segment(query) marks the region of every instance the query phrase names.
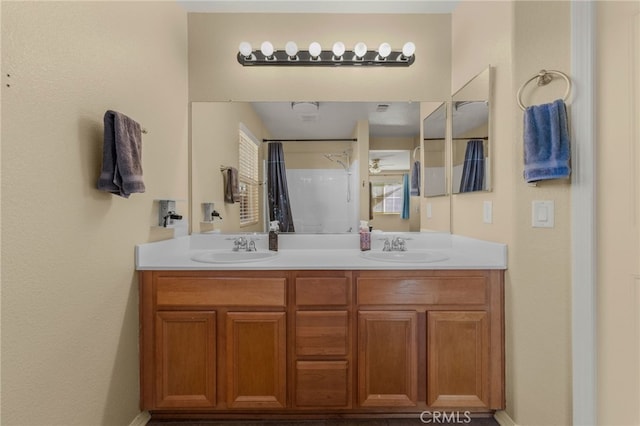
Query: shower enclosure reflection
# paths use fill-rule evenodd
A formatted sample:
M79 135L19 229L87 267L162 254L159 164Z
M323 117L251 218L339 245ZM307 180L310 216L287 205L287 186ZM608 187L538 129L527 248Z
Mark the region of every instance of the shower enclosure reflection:
M354 232L358 218L358 197L353 196L353 188L357 187L358 171L358 162L352 160L352 142L321 142L306 141L302 142L283 142L290 203L296 232L307 233L337 233Z

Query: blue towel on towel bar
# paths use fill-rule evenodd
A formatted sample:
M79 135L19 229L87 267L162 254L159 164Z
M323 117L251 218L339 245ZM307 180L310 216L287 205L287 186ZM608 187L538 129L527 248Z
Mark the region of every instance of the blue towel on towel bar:
M566 107L563 100L559 99L551 103L528 107L524 114L524 177L527 183L550 179L566 178L570 176L570 141L568 129Z

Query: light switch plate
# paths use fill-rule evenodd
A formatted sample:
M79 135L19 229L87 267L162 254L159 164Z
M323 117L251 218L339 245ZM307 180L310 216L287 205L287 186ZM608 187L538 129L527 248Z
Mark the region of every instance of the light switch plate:
M492 201L484 201L483 204L483 222L489 224L493 223L492 222Z
M427 203L426 206L426 217L428 218L432 218L432 205L431 203Z
M536 201L532 201L532 227L554 228L554 201L534 200Z

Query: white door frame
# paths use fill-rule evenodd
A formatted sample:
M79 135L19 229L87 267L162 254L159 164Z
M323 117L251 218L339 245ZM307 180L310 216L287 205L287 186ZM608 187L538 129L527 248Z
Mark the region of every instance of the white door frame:
M596 56L596 1L572 1L571 6L571 33L572 68L571 72L575 90L571 109L572 131L572 244L572 361L573 425L595 426L597 422L597 390L596 289L596 264L597 260L596 245L596 157L595 153L596 133L596 74L595 60Z

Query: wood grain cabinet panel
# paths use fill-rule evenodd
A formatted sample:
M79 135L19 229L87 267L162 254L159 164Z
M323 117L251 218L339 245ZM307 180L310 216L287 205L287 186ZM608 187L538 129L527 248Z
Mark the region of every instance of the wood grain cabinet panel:
M349 279L346 277L297 277L295 282L296 294L296 304L300 306L340 305L347 305L349 302Z
M298 311L296 314L296 354L299 356L346 356L348 353L348 311Z
M216 406L216 312L158 312L156 316L156 406L163 408L207 408Z
M199 278L195 277L169 276L159 276L156 285L157 297L157 305L161 307L196 307L200 309L204 307L229 306L285 306L286 278L233 277L229 276Z
M229 312L226 319L227 357L227 404L229 408L284 408L286 404L286 349L285 312Z
M400 406L415 406L417 391L417 313L413 311L359 311L358 316L358 391L359 404L364 407L371 406L387 407Z
M489 339L488 316L486 312L472 311L455 312L443 311L441 312L429 312L427 319L427 336L428 364L427 375L428 389L427 393L428 405L435 407L488 407L489 387Z
M347 408L350 404L349 381L349 372L348 363L345 359L338 361L296 361L295 403L297 407Z
M467 305L473 304L480 305L487 303L487 284L485 276L420 277L416 276L403 276L400 271L395 277L388 277L381 273L379 277L359 277L357 283L357 293L358 303L362 305Z

